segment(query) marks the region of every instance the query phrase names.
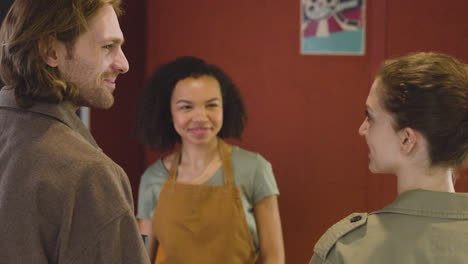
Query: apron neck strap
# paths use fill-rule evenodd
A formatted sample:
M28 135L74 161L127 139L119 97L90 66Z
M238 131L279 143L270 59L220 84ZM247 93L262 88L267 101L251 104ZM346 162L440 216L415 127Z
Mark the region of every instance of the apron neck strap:
M181 155L181 147L179 147L175 153L173 161L171 162L171 166L169 172L168 180L171 181L176 181L177 171L179 163L180 165Z
M224 175L225 185L230 187L234 186L233 179L233 172L232 163L229 150L230 149L229 145L219 138L218 142L218 146L219 152L220 153L223 165L223 169Z
M233 179L233 175L232 162L230 157L229 146L225 141L218 137L218 151L221 157L222 161L224 175L225 185L228 186L234 186ZM175 152L174 159L175 162L172 162L171 167L169 171L169 175L168 180L176 181L177 175L177 168L180 163L181 159L181 147Z

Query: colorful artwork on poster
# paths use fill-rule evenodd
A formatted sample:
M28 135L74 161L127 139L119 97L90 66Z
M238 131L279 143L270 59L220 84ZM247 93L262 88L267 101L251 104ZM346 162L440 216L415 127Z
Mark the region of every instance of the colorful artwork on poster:
M301 54L322 54L363 55L365 52L365 0L301 0Z

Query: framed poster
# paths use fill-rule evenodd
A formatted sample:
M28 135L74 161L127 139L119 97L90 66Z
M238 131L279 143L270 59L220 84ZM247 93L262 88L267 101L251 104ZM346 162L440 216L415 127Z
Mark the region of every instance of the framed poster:
M301 54L318 54L341 55L365 55L365 0L301 0L301 26L300 35Z

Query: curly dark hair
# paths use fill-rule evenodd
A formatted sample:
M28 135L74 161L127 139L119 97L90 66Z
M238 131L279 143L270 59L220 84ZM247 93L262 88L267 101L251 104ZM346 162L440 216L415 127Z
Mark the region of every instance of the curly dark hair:
M381 80L383 85L382 100L383 106L394 116L396 129L411 127L423 134L428 142L428 148L431 164L455 167L466 165L468 157L468 70L467 66L454 58L443 54L421 52L386 61L376 76Z
M197 78L201 76L210 76L216 79L220 86L223 103L223 125L218 135L221 138L241 138L247 119L247 115L241 95L238 89L232 80L225 72L215 65L208 64L200 58L185 56L176 59L159 67L150 79L143 91L140 106L137 117L137 131L141 140L147 145L153 149L160 151L167 151L172 149L176 143L181 143L181 138L173 127L170 106L171 99L174 88L179 81L189 77Z

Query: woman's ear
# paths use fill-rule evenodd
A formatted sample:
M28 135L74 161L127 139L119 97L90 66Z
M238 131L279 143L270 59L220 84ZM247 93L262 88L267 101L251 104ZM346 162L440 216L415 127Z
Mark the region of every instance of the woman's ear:
M403 154L410 154L415 149L417 144L419 140L419 136L417 132L413 129L408 127L402 129L398 132L400 140L400 148Z
M54 38L51 36L45 36L47 37L42 37L38 42L38 47L40 55L46 64L53 68L58 66L59 61L58 50L58 41Z

